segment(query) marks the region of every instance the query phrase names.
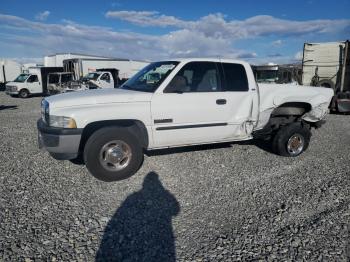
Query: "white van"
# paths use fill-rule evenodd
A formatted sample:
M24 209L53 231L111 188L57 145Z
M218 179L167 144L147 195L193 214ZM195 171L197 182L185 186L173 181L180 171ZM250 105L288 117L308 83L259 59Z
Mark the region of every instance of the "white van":
M22 98L26 98L32 94L43 94L47 93L47 77L49 73L54 72L62 72L64 68L60 67L32 67L28 69L28 73L24 73L19 75L15 80L6 84L6 93L12 96L17 95Z

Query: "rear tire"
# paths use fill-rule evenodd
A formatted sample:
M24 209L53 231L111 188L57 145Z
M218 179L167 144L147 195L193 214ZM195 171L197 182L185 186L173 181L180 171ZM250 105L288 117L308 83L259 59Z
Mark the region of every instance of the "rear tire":
M91 135L86 144L84 150L84 161L90 173L95 177L100 180L107 182L117 181L128 178L137 172L143 160L143 152L142 148L138 142L138 140L127 128L117 127L106 127L96 131L96 132Z
M25 89L21 89L23 90L20 90L19 95L20 98L28 98L29 96L29 91Z
M294 157L298 156L308 148L310 140L311 134L310 130L307 126L300 122L296 122L282 127L280 129L272 139L272 148L273 152L279 155L287 157Z
M317 86L322 87L329 88L335 90L335 86L333 82L330 80L322 80L318 82Z

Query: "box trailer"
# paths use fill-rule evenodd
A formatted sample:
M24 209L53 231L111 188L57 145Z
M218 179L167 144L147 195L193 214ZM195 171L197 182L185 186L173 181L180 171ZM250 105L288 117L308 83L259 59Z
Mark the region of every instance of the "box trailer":
M343 41L339 42L317 43L304 43L302 70L302 84L310 86L320 86L333 89L335 93L335 95L331 103L330 108L333 110L341 112L350 112L350 64L349 41Z
M33 94L47 94L47 78L49 73L58 72L62 72L64 68L60 67L28 67L28 73L23 73L18 76L15 80L6 84L6 93L12 96L17 95L22 98L26 98Z
M21 65L18 63L14 61L10 60L0 60L0 90L5 90L5 86L7 82L10 82L14 80L21 72Z
M55 53L57 54L48 55L44 57L44 66L47 67L63 67L63 61L67 59L74 59L78 58L87 59L109 59L109 57L99 56L85 54L75 53Z
M76 80L80 80L86 75L90 72L94 72L102 68L110 68L108 69L114 68L118 70L120 79L127 79L129 78L139 71L144 67L149 64L148 62L128 60L129 59L103 59L81 58L75 58L73 59L67 59L63 61L64 71L69 72L73 72Z

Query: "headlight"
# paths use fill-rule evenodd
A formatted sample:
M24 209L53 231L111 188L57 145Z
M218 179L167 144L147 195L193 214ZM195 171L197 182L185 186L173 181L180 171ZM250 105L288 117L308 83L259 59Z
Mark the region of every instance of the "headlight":
M72 118L64 116L60 116L50 115L49 103L44 99L43 99L41 103L41 110L42 120L48 125L52 127L65 128L77 128L77 126L75 120Z
M48 124L49 122L49 104L44 98L41 102L41 113L42 119L44 122Z
M75 120L72 118L63 116L59 116L49 115L49 126L53 127L66 128L77 128Z

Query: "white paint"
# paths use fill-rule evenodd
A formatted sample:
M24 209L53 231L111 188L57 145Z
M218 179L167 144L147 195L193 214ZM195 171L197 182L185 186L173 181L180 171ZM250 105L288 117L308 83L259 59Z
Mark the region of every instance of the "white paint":
M54 96L46 98L50 105L50 114L68 116L75 119L78 128L84 128L87 124L97 121L130 119L142 121L146 127L149 137L149 149L187 145L243 140L250 139L253 131L264 127L268 120L273 109L284 103L291 102L306 102L312 106L313 111L320 108L324 109L329 103L333 95L332 91L324 88L306 87L285 84L281 85L274 85L263 84L258 87L255 81L251 67L247 63L235 60L205 59L175 59L180 63L174 71L168 76L154 93L141 92L118 89L111 89L91 90ZM194 61L205 61L235 63L242 64L246 69L250 91L244 92L232 92L188 93L176 94L163 92L165 88L180 69L187 63ZM196 128L165 130L159 131L157 127L185 125L212 124L215 123L227 123L227 125ZM173 123L153 124L155 119L173 119ZM227 103L223 105L216 105L216 99L226 99ZM308 116L307 120L312 122L320 120ZM314 116L318 114L310 113Z

